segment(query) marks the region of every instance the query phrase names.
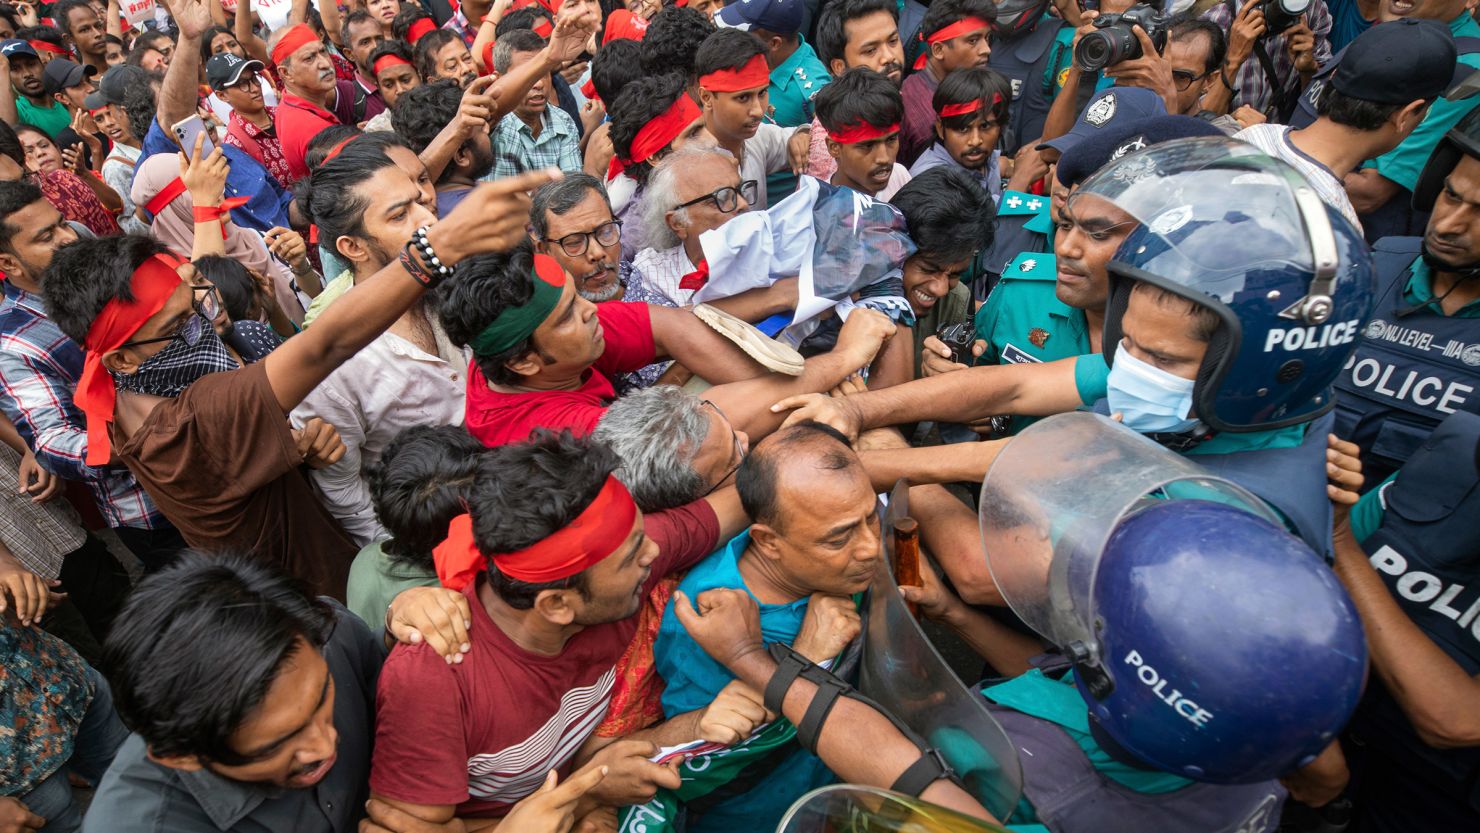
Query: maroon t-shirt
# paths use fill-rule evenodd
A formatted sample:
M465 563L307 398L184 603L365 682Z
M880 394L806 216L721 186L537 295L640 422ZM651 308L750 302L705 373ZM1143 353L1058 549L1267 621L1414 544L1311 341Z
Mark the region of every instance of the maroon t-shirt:
M568 775L572 757L603 719L610 701L618 661L637 630L638 616L585 628L570 639L560 655L552 657L526 652L496 626L477 596L482 577L464 590L472 609L471 649L461 664L450 665L424 644L396 646L382 668L378 684L376 733L370 783L374 793L396 800L423 805L457 805L457 816L496 817L504 815L518 800L536 791L551 768ZM686 568L718 548L719 522L712 508L703 500L679 508L645 515L645 530L660 549L643 594L669 574Z

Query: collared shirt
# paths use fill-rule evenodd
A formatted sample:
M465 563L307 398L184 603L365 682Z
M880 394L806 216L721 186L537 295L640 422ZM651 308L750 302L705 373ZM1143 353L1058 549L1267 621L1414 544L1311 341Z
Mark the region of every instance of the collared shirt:
M232 220L239 226L265 232L273 228L290 226L288 207L292 200L292 194L280 186L255 159L239 148L223 143L222 150L229 164L224 197L249 197L248 203L231 210ZM178 154L179 148L166 134L156 118L151 124L142 146L140 162L158 153Z
M131 197L131 185L136 164L142 152L141 148L131 148L115 141L109 154L102 164L100 171L101 177L123 200L123 209L117 218L124 233L149 234L149 226L135 215L135 207Z
M4 744L0 744L0 795L22 797L63 766L73 754L78 731L95 694L94 680L84 660L69 646L37 625L26 627L8 622L0 623L0 725L8 726Z
M19 492L18 469L22 456L7 444L0 443L0 514L0 539L25 569L44 579L57 579L66 556L82 547L87 539L77 514L64 499L37 503ZM0 623L0 633L11 628L8 623Z
M239 148L260 163L281 187L288 189L292 187L294 180L275 128L277 107L271 106L265 108L269 119L273 121L273 126L262 128L244 118L233 109L228 118L227 130L222 140L223 144Z
M1271 87L1268 77L1259 58L1252 54L1240 68L1234 80L1238 92L1233 105L1246 104L1262 112L1272 104L1276 90L1293 90L1292 97L1301 85L1301 78L1290 55L1288 34L1281 34L1261 40L1263 47L1267 50L1279 87ZM1316 66L1324 64L1332 58L1332 48L1328 38L1333 25L1331 15L1324 0L1312 0L1303 17L1314 35ZM1237 13L1234 0L1222 0L1203 13L1202 17L1228 32ZM1245 0L1240 6L1259 0Z
M528 125L512 112L504 116L495 128L492 139L495 156L494 168L486 180L491 181L506 178L528 171L554 167L567 172L581 171L582 165L579 144L579 133L574 121L560 107L547 105L541 116L542 128L538 137L534 136Z
M666 306L677 307L690 305L697 289L685 289L680 286L682 279L697 268L691 261L681 243L676 246L660 251L649 248L639 252L632 266L641 273L643 292L657 296L657 300L643 299ZM624 300L636 300L629 296L624 296Z
M87 436L84 417L72 400L83 366L83 348L62 333L47 316L41 299L7 282L3 283L4 300L0 304L0 394L0 406L46 470L69 480L80 480L87 485L109 527L162 528L168 524L132 475L122 466L88 467L85 462Z
M1410 269L1410 277L1404 287L1403 294L1405 303L1411 306L1428 305L1425 312L1431 314L1442 314L1439 305L1435 303L1436 297L1432 288L1432 270L1422 258L1416 258ZM1480 318L1480 299L1471 301L1448 316L1455 318Z
M973 171L964 167L951 156L941 143L935 142L925 150L909 169L912 179L927 170L944 165L953 166L968 173L976 179L984 190L988 191L992 197L994 204L999 203L1002 195L1002 179L1000 171L1000 150L992 150L987 166L981 171Z
M236 833L353 833L364 814L375 713L375 683L386 650L364 623L336 603L325 599L334 608L336 623L322 653L334 683L333 723L339 738L336 761L320 783L304 790L233 781L204 768L189 772L168 768L149 760L144 739L132 733L119 749L111 767L99 784L82 828L85 833L164 833L176 831L232 831Z
M1433 101L1423 121L1394 149L1376 159L1374 165L1379 174L1391 181L1411 191L1431 152L1449 129L1475 107L1474 99L1451 100L1441 97ZM1448 24L1453 37L1480 38L1480 26L1466 10ZM1458 63L1472 69L1480 69L1480 53L1472 52L1459 54Z
M472 26L460 7L442 26L441 28L454 32L461 38L470 50L476 38L477 27Z
M470 352L453 346L434 316L428 316L437 352L431 355L392 331L383 333L322 381L290 414L290 421L298 428L314 416L335 427L347 451L342 458L328 467L312 470L310 475L326 508L360 546L390 537L375 515L366 478L367 470L379 461L387 445L402 429L418 425L461 425L464 417L465 377Z
M290 175L295 182L309 174L305 159L309 142L322 130L341 123L334 113L293 94L285 94L275 114L274 122L283 153L287 161Z
M1342 181L1323 163L1300 150L1290 139L1291 127L1287 125L1269 124L1255 124L1236 133L1233 138L1248 142L1266 153L1282 159L1297 169L1325 203L1338 210L1360 231L1362 226Z
M808 123L813 117L813 98L832 79L811 46L798 34L798 47L783 63L770 70L769 100L773 110L772 117L777 124L784 127L791 127Z

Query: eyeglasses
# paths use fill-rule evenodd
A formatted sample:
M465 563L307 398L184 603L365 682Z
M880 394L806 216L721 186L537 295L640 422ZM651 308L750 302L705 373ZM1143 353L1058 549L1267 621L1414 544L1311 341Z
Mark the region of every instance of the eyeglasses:
M260 80L255 72L244 72L234 84L225 85L222 89L228 89L254 87L260 86Z
M148 344L173 341L177 339L192 347L198 344L207 326L211 326L211 322L219 312L220 306L218 291L214 285L191 287L194 294L192 308L196 314L187 317L171 335L125 342L121 347L135 347Z
M738 187L730 186L722 187L710 193L677 205L674 209L681 209L712 200L719 211L727 214L736 211L738 207L738 200L736 196L743 197L748 204L754 204L756 200L758 184L756 180L744 180Z
M1186 70L1172 70L1172 75L1174 83L1178 91L1186 91L1194 83L1207 77L1211 73L1207 72L1200 75L1195 75L1191 72Z
M745 457L745 451L738 433L720 408L714 403L705 399L702 404L713 409L725 422L732 434L734 463L702 496L707 496L717 490L737 472Z
M608 247L617 245L620 240L621 221L614 219L586 232L575 232L556 239L544 238L544 242L557 243L565 254L571 257L578 257L583 255L589 250L590 240L594 238L599 246Z

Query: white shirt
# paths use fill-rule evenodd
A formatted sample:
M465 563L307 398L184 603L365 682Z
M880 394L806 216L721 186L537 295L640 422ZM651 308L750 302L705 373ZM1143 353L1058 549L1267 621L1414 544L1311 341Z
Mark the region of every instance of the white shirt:
M774 124L762 123L755 135L745 141L739 167L742 181L753 180L757 182L757 198L752 208L762 210L768 207L766 183L770 174L790 170L788 143L796 128L782 128Z
M672 306L679 307L690 305L696 290L682 289L679 285L682 278L697 268L690 260L682 244L661 251L647 248L638 253L633 262L633 268L642 275L644 285L652 292L671 302Z
M1324 202L1337 210L1351 222L1358 232L1362 232L1362 226L1343 184L1328 167L1299 149L1289 138L1290 126L1274 124L1255 124L1240 131L1232 137L1251 144L1267 154L1284 160L1298 170Z
M430 321L439 354L431 356L395 333L385 332L334 371L289 415L293 426L299 427L315 416L335 427L346 447L346 454L332 466L312 471L311 476L325 506L361 547L390 537L375 515L365 475L369 467L379 460L389 442L404 428L421 425L461 425L464 421L466 373L471 354L453 346L433 315Z

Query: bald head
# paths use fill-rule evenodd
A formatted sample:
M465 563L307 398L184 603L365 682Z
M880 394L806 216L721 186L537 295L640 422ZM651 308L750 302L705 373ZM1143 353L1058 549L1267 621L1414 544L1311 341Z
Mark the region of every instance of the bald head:
M847 479L861 478L866 484L867 477L856 454L842 434L828 426L809 421L779 430L753 447L738 471L736 483L743 506L755 523L764 524L778 530L782 527L785 507L798 492L805 492L821 479L840 475Z

